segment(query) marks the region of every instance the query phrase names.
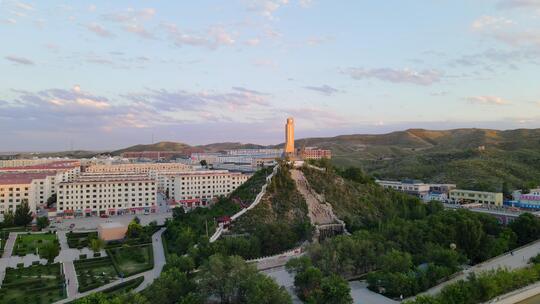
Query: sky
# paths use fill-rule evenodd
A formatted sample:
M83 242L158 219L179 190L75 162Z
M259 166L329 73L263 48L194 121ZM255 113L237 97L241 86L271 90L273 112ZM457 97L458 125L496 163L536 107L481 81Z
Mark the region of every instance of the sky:
M297 138L362 133L383 133L410 128L445 129L468 127L507 129L540 127L540 0L377 0L300 0L146 1L32 1L0 0L0 151L56 151L72 149L105 150L166 140L197 144L231 141L273 144L283 142L286 116L295 117Z

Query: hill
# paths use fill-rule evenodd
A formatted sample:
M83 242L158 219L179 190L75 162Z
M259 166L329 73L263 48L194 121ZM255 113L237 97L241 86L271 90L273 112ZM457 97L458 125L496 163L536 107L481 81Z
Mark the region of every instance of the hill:
M523 129L502 131L485 129L461 129L438 131L419 129L408 130L379 135L346 135L329 138L313 138L296 140L296 147L313 146L333 150L333 163L341 167L361 166L369 173L379 178L394 179L414 178L426 181L456 183L459 187L479 190L502 191L504 183L509 189L540 184L540 129Z
M141 144L118 150L111 152L112 155L121 155L122 153L129 152L155 151L179 151L183 153L192 153L190 152L197 149L187 144L176 142L171 142L163 141L165 142L160 142L153 144L149 144L143 145Z
M245 144L237 142L224 142L222 143L217 143L195 146L198 148L200 148L207 152L216 152L235 149L259 149L266 148L266 146L254 144L249 143Z

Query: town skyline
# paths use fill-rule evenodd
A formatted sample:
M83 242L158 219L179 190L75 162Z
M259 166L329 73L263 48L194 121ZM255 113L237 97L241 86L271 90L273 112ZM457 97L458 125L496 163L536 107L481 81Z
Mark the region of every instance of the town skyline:
M282 117L294 116L299 125L298 138L334 136L345 134L378 134L414 128L436 129L470 128L511 129L540 127L540 97L534 80L539 71L540 4L536 1L495 0L431 3L415 1L406 4L346 2L338 6L326 1L290 0L241 0L222 3L203 1L182 4L161 2L130 4L126 2L48 2L0 0L0 33L5 40L0 47L0 67L6 76L0 83L0 129L2 133L2 151L43 151L75 149L113 149L152 141L178 141L195 145L229 141L277 144L282 139Z

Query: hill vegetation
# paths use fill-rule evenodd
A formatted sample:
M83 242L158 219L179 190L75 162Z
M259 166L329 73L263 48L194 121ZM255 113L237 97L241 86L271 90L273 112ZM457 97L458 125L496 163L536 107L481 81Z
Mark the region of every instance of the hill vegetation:
M504 188L513 189L524 188L540 184L540 129L523 129L503 131L482 129L461 129L442 131L435 131L419 129L408 130L379 135L346 135L329 138L313 138L297 140L296 147L313 146L332 150L334 164L340 167L356 166L361 167L375 177L385 179L419 179L429 182L455 183L461 188L477 190L500 191Z

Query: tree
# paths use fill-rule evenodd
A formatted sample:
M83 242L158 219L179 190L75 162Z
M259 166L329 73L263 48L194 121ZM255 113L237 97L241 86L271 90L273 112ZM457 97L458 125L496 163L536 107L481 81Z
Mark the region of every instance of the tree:
M336 275L331 275L331 276L323 278L321 285L321 290L322 292L320 298L318 299L318 303L343 304L352 304L353 300L350 293L351 291L348 282L341 277Z
M198 298L193 294L196 290L196 286L193 280L190 280L187 274L182 272L178 269L174 268L170 268L161 273L160 277L156 279L152 285L149 288L145 289L145 296L153 302L151 303L168 304L174 304L178 303L179 299L191 294L190 299L191 302L179 302L189 304L201 302L194 301Z
M406 272L411 269L413 264L411 255L409 253L403 252L397 250L393 250L383 256L381 260L381 270L387 272Z
M323 276L322 272L316 267L310 266L302 272L297 273L294 279L294 283L296 290L296 292L301 299L307 301L311 300L316 299L321 291L320 288L322 282Z
M173 218L174 220L178 220L182 218L186 213L184 209L185 208L180 207L177 207L173 208Z
M13 213L8 211L9 212L4 213L4 219L3 224L5 227L9 227L14 226L14 215Z
M93 252L96 253L101 251L101 249L103 249L105 245L105 242L102 240L98 238L92 238L90 242L90 246Z
M137 217L133 220L132 220L128 226L127 234L128 238L135 238L140 237L143 231L143 227L136 221Z
M258 272L256 268L252 265L246 264L244 260L237 256L226 256L217 254L210 257L200 268L196 278L201 296L207 299L217 297L221 303L255 303L272 304L291 303L291 298L284 289L279 287L273 280Z
M523 245L533 241L537 239L540 235L540 219L529 213L522 214L508 226L516 233L519 245Z
M37 218L37 225L40 230L41 230L49 226L50 222L48 218L49 217L43 216Z
M28 204L28 200L27 199L23 199L20 205L16 207L16 210L14 216L14 224L17 226L25 226L31 223L33 218Z
M51 242L47 243L41 247L40 246L39 252L39 256L43 258L48 260L49 264L53 262L55 257L59 254L60 250L59 245L57 240L54 241L56 242Z
M53 194L48 198L46 203L47 207L50 207L57 202L57 194L55 193Z
M203 167L207 167L208 165L207 161L203 159L203 160L200 161L200 165Z

